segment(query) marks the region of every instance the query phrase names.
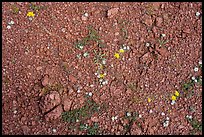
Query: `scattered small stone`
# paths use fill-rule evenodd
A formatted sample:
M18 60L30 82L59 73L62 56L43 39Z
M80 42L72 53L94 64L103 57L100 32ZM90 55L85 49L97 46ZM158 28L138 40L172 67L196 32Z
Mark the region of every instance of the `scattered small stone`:
M93 83L92 85L91 83L90 87L94 87Z
M129 48L131 47L127 46L127 50L131 49Z
M118 36L119 34L119 32L117 32L116 31L115 36Z
M113 8L109 10L108 9L107 16L108 18L112 18L114 16L118 13L118 8Z
M11 26L9 25L8 24L7 29L11 29Z
M196 15L197 17L200 16L200 12L196 12Z
M45 86L49 84L49 79L48 75L45 75L42 81L42 85Z
M198 67L195 67L194 70L196 73L198 71Z
M163 20L161 17L157 17L156 20L156 26L161 27Z

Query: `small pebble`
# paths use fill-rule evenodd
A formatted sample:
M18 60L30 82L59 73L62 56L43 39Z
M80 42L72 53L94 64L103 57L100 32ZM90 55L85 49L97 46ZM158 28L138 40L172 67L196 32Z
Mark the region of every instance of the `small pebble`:
M131 49L129 48L131 47L127 46L127 50Z
M91 83L90 87L94 87L93 83L92 85Z
M11 29L11 26L9 25L8 24L7 29Z
M194 70L196 73L198 71L198 67L195 67Z
M200 16L200 12L196 12L196 16Z

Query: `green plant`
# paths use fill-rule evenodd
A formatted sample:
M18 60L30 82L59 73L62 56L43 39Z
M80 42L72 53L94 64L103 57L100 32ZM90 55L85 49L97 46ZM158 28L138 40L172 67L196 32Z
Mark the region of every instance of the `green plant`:
M80 124L80 125L79 129L82 130L83 130L87 131L87 135L97 135L98 133L99 128L98 123L94 122L92 126L90 126L87 124Z
M38 11L47 7L43 6L39 5L39 6L31 2L29 6L30 9L34 11Z
M20 10L16 5L12 5L12 11L14 14L18 14Z
M96 64L101 62L106 59L104 58L106 55L107 54L103 54L100 50L98 53L95 49L94 52L95 56L93 60L94 60L94 64L95 62Z
M190 123L193 128L194 131L202 131L202 123L195 119L196 118L189 119L191 118L187 118L188 122Z
M95 113L96 112L98 112L100 108L99 109L99 105L95 103L92 99L90 100L91 99L87 99L84 106L80 108L75 109L70 111L67 111L62 113L62 117L63 121L71 123L75 123L78 119L80 122L87 119L91 117L91 115Z

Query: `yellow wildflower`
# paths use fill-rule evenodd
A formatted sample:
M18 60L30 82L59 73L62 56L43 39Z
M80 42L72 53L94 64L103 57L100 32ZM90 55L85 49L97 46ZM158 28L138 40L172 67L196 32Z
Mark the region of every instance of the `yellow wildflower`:
M148 100L149 104L151 101L151 99L149 97Z
M172 100L176 100L176 96L173 95L172 98Z
M99 76L100 78L104 78L105 75L104 74L100 74Z
M121 57L120 56L119 53L115 53L114 55L117 59Z
M100 65L100 69L103 69L103 65L101 63Z
M179 92L177 91L175 91L175 96L179 97L177 96L179 96Z
M28 12L27 15L29 17L34 17L36 15L32 12Z
M119 51L120 53L124 53L124 49L120 49Z

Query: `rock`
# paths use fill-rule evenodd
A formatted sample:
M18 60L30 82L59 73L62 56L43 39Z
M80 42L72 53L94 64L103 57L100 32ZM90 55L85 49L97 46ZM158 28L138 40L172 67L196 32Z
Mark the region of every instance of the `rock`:
M25 135L28 135L30 131L30 128L27 126L23 126L21 127L23 131L24 136Z
M145 15L143 18L142 22L146 25L148 26L152 26L153 22L151 18L151 16Z
M72 100L67 99L63 101L64 109L65 111L69 111L71 107L72 101Z
M114 16L118 13L118 9L120 8L113 8L109 10L108 9L107 16L108 18L112 18Z
M47 86L49 83L49 76L47 75L45 75L42 81L42 85L45 86Z
M166 55L167 57L169 53L167 49L168 48L162 47L160 48L156 47L156 49L161 55L162 56L166 57Z
M152 7L156 10L158 10L160 7L161 3L159 2L153 2Z
M163 19L161 17L157 17L156 20L156 26L161 27L162 25Z
M57 107L52 111L48 113L45 117L46 121L53 120L54 120L60 117L62 112L63 112L63 110L60 104L58 107Z
M141 128L139 128L137 124L134 122L130 131L131 135L141 135L142 132Z
M72 76L74 75L69 75L69 80L73 83L77 81L76 77Z
M92 116L91 119L91 121L96 122L100 121L99 120L97 116Z
M143 55L140 59L140 60L142 63L146 63L146 64L150 63L152 59L151 54L152 53L148 52L147 53Z
M39 66L35 69L38 71L42 69L42 68L43 67Z
M46 95L45 98L42 103L41 108L43 113L47 112L48 111L57 105L59 105L61 101L59 93L56 91L50 91L49 94Z
M83 15L81 19L84 21L86 21L88 18L87 17Z

